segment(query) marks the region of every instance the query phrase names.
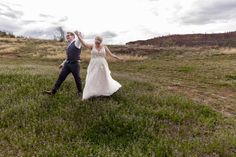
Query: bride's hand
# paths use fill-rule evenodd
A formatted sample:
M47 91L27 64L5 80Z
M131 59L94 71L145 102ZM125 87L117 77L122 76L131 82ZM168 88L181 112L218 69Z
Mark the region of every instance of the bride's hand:
M125 62L125 59L124 58L120 58L121 61L124 62Z
M124 58L118 57L117 55L117 59L121 60L119 61L124 61Z

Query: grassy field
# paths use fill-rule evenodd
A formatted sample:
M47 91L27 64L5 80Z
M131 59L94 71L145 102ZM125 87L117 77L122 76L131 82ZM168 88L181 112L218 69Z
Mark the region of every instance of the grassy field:
M35 40L31 41L20 39L7 39L1 38L0 43L0 121L0 156L121 156L180 157L185 156L190 157L230 157L236 156L236 61L236 50L218 48L214 49L208 48L169 48L159 52L144 56L131 56L127 54L119 54L125 58L125 62L109 60L109 64L113 77L123 85L122 89L112 96L105 98L96 98L86 101L82 101L76 95L76 88L72 75L65 81L57 95L52 97L41 94L46 89L51 89L59 73L58 66L65 57L64 50L66 44L54 42ZM86 49L82 51L81 75L84 82L89 59L89 53Z

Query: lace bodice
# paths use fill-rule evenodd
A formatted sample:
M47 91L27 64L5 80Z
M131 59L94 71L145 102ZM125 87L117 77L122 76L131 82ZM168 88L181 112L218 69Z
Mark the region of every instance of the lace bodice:
M91 51L91 58L104 57L106 57L106 53L105 48L103 45L102 48L100 50L96 49L94 45Z

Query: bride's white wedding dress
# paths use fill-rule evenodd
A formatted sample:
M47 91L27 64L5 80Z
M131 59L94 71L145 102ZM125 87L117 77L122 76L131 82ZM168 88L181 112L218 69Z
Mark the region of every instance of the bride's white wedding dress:
M91 58L87 71L87 73L85 85L82 98L83 100L87 99L91 97L102 96L109 96L111 95L118 90L121 86L121 84L116 81L111 77L110 73L111 73L109 69L108 64L105 58L106 57L106 53L104 45L100 50L98 50L96 49L94 45L91 51Z

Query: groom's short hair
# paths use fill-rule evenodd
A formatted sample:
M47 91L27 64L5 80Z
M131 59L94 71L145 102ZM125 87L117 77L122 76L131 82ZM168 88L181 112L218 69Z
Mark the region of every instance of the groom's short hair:
M75 37L75 34L72 32L67 32L67 34L68 34Z

